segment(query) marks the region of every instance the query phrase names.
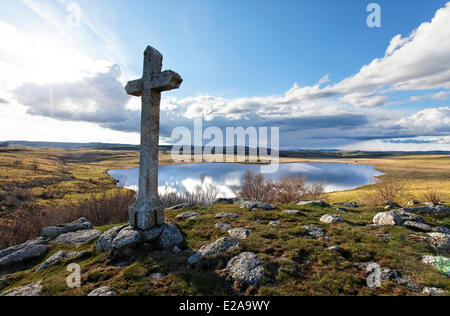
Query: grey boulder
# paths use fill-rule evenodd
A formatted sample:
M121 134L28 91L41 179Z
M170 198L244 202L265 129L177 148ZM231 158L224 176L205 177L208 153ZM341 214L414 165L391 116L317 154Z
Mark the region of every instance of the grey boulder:
M296 210L283 210L282 212L283 214L292 215L296 215L300 214L300 211Z
M404 221L404 226L415 229L425 232L429 232L431 231L431 227L428 225L423 223L419 223L414 221L406 221L405 223Z
M225 222L220 222L215 225L216 228L224 231L227 231L231 229L231 225L229 223Z
M281 226L281 221L277 220L273 221L270 221L268 225L271 226L277 227Z
M273 205L266 203L255 201L246 201L242 203L241 208L245 209L256 210L264 210L262 211L270 210L274 210L276 207Z
M177 219L184 219L182 220L191 219L197 219L200 215L199 213L195 212L185 212L176 216Z
M110 297L117 296L117 293L114 291L108 286L103 286L94 290L87 295L90 297Z
M70 259L74 258L79 257L85 254L87 252L73 252L59 251L53 255L49 258L40 266L35 270L38 271L42 271L47 269L53 265L65 259Z
M59 236L67 233L74 232L82 230L89 230L93 228L93 226L91 222L90 222L85 218L81 218L71 223L62 225L47 227L43 229L42 235L44 238L51 239L57 238Z
M235 250L239 248L240 244L238 240L229 237L225 237L218 240L212 243L206 245L200 248L199 251L188 258L188 265L194 264L199 261L204 257L212 256L217 254Z
M373 223L378 226L392 226L401 225L402 221L402 220L399 215L395 212L393 211L389 211L391 212L383 212L376 214L374 218L373 219Z
M300 206L308 206L312 205L324 207L330 206L327 203L321 200L308 200L306 201L298 201L296 204Z
M219 218L229 218L233 219L240 218L241 216L240 214L227 212L223 212L218 214L214 217Z
M444 295L445 292L441 289L433 287L425 287L422 292L422 295L427 296L440 296Z
M57 244L62 243L60 244L80 245L88 243L98 238L102 235L102 231L95 230L89 229L91 230L84 230L73 232L63 234L59 236L55 239L50 242L52 244Z
M235 281L242 282L247 285L256 285L260 282L264 275L264 269L261 264L256 254L249 252L245 252L231 259L228 263L226 269L233 279Z
M47 250L46 246L42 244L34 244L28 245L24 244L25 246L19 248L15 251L6 255L0 259L0 267L24 262L29 260L38 258L45 254Z
M171 223L167 224L163 224L163 230L159 238L160 238L160 245L164 248L168 248L179 244L183 241L183 237L180 231L175 224Z
M230 229L228 232L228 234L232 237L242 239L246 239L251 233L252 232L248 229L242 228L236 228L234 229Z

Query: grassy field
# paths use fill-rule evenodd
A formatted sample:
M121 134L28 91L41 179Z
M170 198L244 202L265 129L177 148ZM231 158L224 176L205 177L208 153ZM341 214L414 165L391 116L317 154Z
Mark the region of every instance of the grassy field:
M181 254L174 254L160 251L150 252L143 248L135 253L135 259L131 265L123 267L113 265L105 254L95 252L94 243L77 248L59 245L51 245L47 256L0 273L8 278L0 286L0 292L35 281L43 280L43 295L85 295L95 288L108 284L121 295L419 295L417 291L388 281L379 289L371 289L366 286L366 274L355 266L361 262L378 262L381 266L396 269L413 282L421 286L436 286L450 292L450 279L432 268L421 263L421 256L439 254L424 241L416 240L411 237L415 232L403 227L386 227L376 228L369 226L374 215L383 209L379 207L365 206L347 211L343 216L346 222L332 225L321 224L319 220L324 213L336 213L335 208L314 206L280 205L273 211L246 211L235 205L220 204L207 207L194 207L186 211L197 211L201 216L195 220L184 221L175 219L177 212L167 211L167 219L176 223L186 236ZM106 190L115 190L115 181L105 173L110 169L136 167L138 163L138 151L66 150L43 149L2 149L0 153L0 194L4 203L12 193L21 190L29 190L32 201L25 198L12 207L2 203L1 216L33 210L27 203L39 208L53 207L83 199L92 194L100 194ZM431 187L444 194L450 194L450 157L441 155L370 157L368 158L282 158L281 162L337 162L372 165L386 174L381 180L396 179L405 184L405 192L400 203L412 198L419 199ZM228 260L239 252L234 252L221 255L203 261L192 269L186 268L186 260L196 249L219 238L227 236L225 232L215 229L215 214L226 211L238 213L243 217L229 221L233 227L244 227L253 231L248 239L241 241L240 251L252 251L258 255L267 273L259 287L235 288L223 270ZM68 289L65 282L67 275L65 268L71 259L44 272L35 272L34 267L60 249L69 250L88 250L87 254L80 259L73 260L82 266L82 288ZM327 194L326 198L331 202L344 202L363 199L374 187L367 186L350 191ZM330 240L316 240L305 238L304 224L314 224L327 230ZM421 214L431 226L450 226L450 218L446 215L433 215ZM161 282L151 282L147 276L157 271L168 276ZM298 216L282 214L282 209L295 209L301 211ZM161 152L161 164L172 164L169 154ZM346 251L341 255L331 252L328 247L337 245ZM378 238L377 234L389 234L393 240L388 242ZM281 220L281 227L267 226L270 220ZM110 226L97 228L105 231Z

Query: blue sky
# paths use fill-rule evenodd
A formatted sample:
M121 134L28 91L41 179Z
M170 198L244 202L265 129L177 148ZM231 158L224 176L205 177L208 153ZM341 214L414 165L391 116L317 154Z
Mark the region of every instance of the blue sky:
M376 1L381 7L381 28L368 28L366 6L373 1L353 0L276 1L198 0L141 1L103 0L90 1L46 0L0 1L0 104L0 140L96 141L138 143L139 100L124 95L123 86L127 80L138 78L142 71L142 52L149 43L165 55L164 67L178 72L185 78L181 89L163 95L161 142L170 143L170 130L181 125L190 126L194 118L204 118L206 126L280 126L281 144L283 148L331 148L381 150L450 150L450 41L450 6L440 0L414 1ZM80 26L69 25L67 19L70 14L67 9L75 3L80 7Z

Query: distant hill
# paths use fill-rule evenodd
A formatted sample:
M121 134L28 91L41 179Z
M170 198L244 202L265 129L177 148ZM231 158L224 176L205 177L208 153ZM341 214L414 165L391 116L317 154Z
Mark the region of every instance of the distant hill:
M336 149L309 150L303 149L301 150L281 150L279 155L283 158L331 158L372 158L396 155L428 155L433 154L450 155L450 151L417 151L413 152L401 151L343 151ZM139 145L120 144L108 143L81 143L59 142L42 142L20 141L9 141L0 143L0 147L6 147L10 146L19 147L44 148L51 148L72 150L77 149L88 149L111 150L127 150L136 151L140 149ZM172 145L161 145L159 150L168 151L172 150ZM250 151L250 147L244 147L247 155ZM194 153L196 147L192 146L190 151ZM239 147L235 146L233 151L237 153ZM220 152L220 148L219 150L212 150L212 153ZM270 154L272 150L268 149L268 153ZM226 152L226 148L224 148L222 152Z

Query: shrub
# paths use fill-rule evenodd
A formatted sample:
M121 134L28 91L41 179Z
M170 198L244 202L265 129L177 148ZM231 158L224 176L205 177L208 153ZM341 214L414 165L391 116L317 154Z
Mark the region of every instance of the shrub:
M128 221L128 212L129 208L135 199L135 193L132 191L118 190L112 193L103 192L100 196L92 195L89 198L73 204L57 208L46 210L37 210L24 214L18 215L14 213L7 218L3 218L0 222L0 249L15 245L40 236L43 228L48 226L52 226L71 222L82 217L88 218L95 226L99 226L122 223Z
M405 188L404 184L396 180L386 180L388 181L383 181L374 185L374 189L369 193L367 193L363 200L365 204L377 206L382 204L386 201L398 202L398 201L402 196L404 192Z
M238 196L245 199L270 203L290 203L294 201L314 197L312 198L317 198L324 193L324 183L319 183L307 184L305 175L300 175L292 177L284 177L279 180L268 180L267 182L262 174L256 174L248 170L242 177L240 189L236 192Z
M438 193L435 189L431 188L430 188L423 194L422 198L425 202L429 202L433 203L438 204L444 201L445 200L444 196L440 193Z

